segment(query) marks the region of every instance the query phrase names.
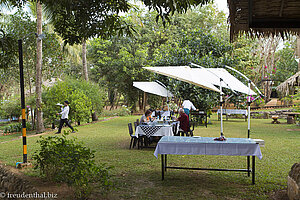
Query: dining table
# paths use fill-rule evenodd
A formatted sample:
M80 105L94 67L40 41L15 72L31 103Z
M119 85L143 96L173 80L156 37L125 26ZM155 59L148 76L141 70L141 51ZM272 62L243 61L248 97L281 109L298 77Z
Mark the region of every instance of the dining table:
M162 119L160 120L155 120L152 122L142 123L136 127L135 136L137 137L141 136L145 136L149 138L153 136L172 136L177 134L179 127L179 121L169 120Z
M192 137L166 136L161 138L156 147L154 154L157 158L159 153L161 155L162 171L162 180L164 180L164 175L167 169L178 169L201 170L226 171L247 172L249 177L251 172L252 175L252 184L255 184L255 156L262 160L262 154L260 148L259 142L253 139L247 138L228 138L223 141L219 141L212 137L202 137L198 136ZM237 169L215 168L194 168L187 167L173 166L167 165L167 155L201 155L236 156L247 156L247 169ZM250 157L252 157L252 170L250 167Z

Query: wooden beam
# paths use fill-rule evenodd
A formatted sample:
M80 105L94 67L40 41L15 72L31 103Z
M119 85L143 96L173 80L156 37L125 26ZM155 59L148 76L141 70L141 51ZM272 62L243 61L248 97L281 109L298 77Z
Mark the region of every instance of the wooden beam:
M252 22L251 26L249 23L249 28L300 28L300 19L279 18L278 18L254 18L253 17Z
M282 17L283 10L284 4L284 0L281 0L281 6L279 16Z
M253 20L252 22L253 16L253 0L248 0L248 23L250 28L252 25L252 24Z

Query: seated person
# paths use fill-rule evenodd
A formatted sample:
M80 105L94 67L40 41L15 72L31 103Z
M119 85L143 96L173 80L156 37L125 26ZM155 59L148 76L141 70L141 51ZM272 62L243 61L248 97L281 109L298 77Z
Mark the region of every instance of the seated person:
M154 121L155 117L154 115L153 117L153 112L154 110L150 108L149 111L151 112L149 116L147 117L147 121Z
M180 122L179 129L179 131L188 132L189 128L189 118L187 114L185 113L183 108L180 108L178 112L179 112L180 116L180 118L179 116L176 120Z
M141 117L140 122L141 123L145 123L151 121L151 116L152 112L150 110L146 110L145 114Z

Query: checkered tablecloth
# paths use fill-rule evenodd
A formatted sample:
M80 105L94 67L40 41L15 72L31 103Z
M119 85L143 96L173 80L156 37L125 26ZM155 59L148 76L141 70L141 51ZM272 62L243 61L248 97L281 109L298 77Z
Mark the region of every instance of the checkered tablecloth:
M158 126L140 125L138 125L135 134L135 136L139 137L137 136L142 135L146 135L147 137L156 136L173 136L173 130L172 125Z

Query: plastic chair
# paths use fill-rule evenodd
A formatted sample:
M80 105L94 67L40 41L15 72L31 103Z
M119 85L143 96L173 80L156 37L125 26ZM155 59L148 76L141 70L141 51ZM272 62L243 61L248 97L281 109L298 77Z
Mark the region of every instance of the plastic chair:
M193 134L195 123L194 121L189 121L189 125L187 133L186 131L178 131L178 135L181 136L179 135L184 136L186 135L187 137L190 136L191 136L192 138Z
M189 128L188 135L186 136L190 136L193 137L193 133L195 125L195 122L193 121L189 121Z
M173 123L172 128L173 134L174 136L178 136L181 134L177 131L178 127L178 123Z
M133 136L133 132L132 123L128 123L129 133L129 134L131 138L129 150L130 149L132 148L130 147L134 148L135 147L137 142L138 142L138 147L139 149L139 144L138 139L134 134Z
M136 120L134 123L135 132L136 131L138 124Z

